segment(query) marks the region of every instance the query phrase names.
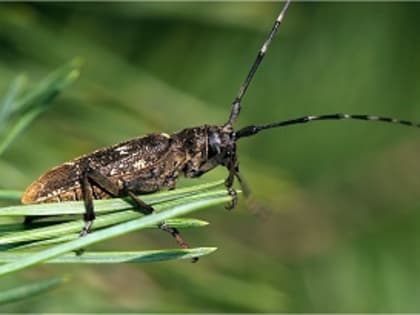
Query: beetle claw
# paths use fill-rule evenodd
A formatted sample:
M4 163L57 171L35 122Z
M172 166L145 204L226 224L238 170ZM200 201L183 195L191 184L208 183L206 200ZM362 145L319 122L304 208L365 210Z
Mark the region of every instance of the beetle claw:
M228 186L227 191L229 195L232 199L231 200L225 207L227 210L231 210L236 207L238 199L237 194L237 193L234 188Z
M83 237L87 235L91 230L93 224L93 220L89 220L87 221L86 221L84 226L80 233L79 234L80 237Z

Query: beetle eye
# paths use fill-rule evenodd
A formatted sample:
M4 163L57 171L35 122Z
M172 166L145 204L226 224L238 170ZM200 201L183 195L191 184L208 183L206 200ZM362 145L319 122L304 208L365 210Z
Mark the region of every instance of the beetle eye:
M208 137L208 158L210 158L220 154L221 150L220 145L221 144L219 134L211 131L210 130Z

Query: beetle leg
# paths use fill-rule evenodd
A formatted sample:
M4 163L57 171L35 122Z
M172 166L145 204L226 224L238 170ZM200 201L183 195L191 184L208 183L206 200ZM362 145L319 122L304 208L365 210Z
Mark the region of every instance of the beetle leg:
M123 192L111 181L107 177L103 175L99 172L93 169L89 168L82 176L81 183L82 193L86 211L84 215L85 225L80 233L81 236L84 236L88 234L92 226L95 216L93 204L93 197L92 184L96 185L103 190L116 197L123 195ZM130 191L126 192L132 199L140 211L145 214L149 214L153 212L153 208L142 201Z
M154 208L143 201L135 195L132 191L127 191L128 195L130 196L132 200L135 204L137 209L139 209L139 211L146 215L150 214L154 212Z
M115 197L122 197L127 195L130 196L136 207L141 212L146 215L150 214L154 211L153 207L149 205L136 196L132 189L129 188L130 184L125 184L123 189L121 189L107 177L103 175L98 171L90 168L86 174L91 182L107 192L111 195ZM188 244L184 241L177 229L171 228L164 222L158 223L158 227L164 231L170 233L174 237L178 244L182 248L188 248Z
M228 177L225 181L225 185L227 189L228 194L230 195L232 199L231 200L225 207L227 210L231 210L236 206L237 202L238 199L236 190L233 187L234 178L235 172L231 170L230 169Z
M150 214L154 211L153 207L147 204L139 198L130 190L125 188L121 190L120 188L107 177L103 175L98 171L93 169L88 169L87 175L90 181L114 197L122 197L128 195L132 200L135 204L136 208L138 208L141 213L146 214Z
M166 222L160 222L158 225L158 227L162 230L171 234L176 240L180 247L184 249L189 248L188 244L180 237L179 232L176 228L172 228L168 226Z
M237 202L237 193L233 187L234 179L238 170L237 167L232 168L231 166L227 166L229 173L228 177L225 181L225 186L227 189L228 194L232 197L231 201L224 207L229 210L230 210L234 208L236 206ZM215 166L213 162L205 162L198 170L192 169L188 169L186 176L191 178L198 177L205 173L209 170L213 168ZM238 179L241 184L241 181L238 177ZM242 183L241 186L242 188Z
M241 189L243 193L246 198L250 197L251 193L249 186L243 177L240 175L238 167L235 171L234 175L238 180L239 183L241 187Z
M90 181L97 186L111 195L117 198L120 194L120 190L117 185L116 185L105 176L103 175L98 171L94 169L90 168L88 168L87 173L87 175Z
M237 178L244 196L245 198L247 208L251 211L251 213L257 216L262 219L264 219L268 218L271 212L271 210L267 208L262 205L255 199L251 193L249 186L246 181L242 176L239 171L239 170L238 166L235 170L234 176Z
M188 243L182 238L178 230L179 229L169 227L166 222L162 222L158 224L158 227L162 230L169 233L175 239L179 246L183 249L188 249L189 247ZM193 257L192 260L193 263L197 261L198 261L199 258L197 257Z
M231 197L231 201L224 207L228 210L231 210L235 208L237 204L238 199L236 190L232 187L227 187L227 191L229 195Z
M91 185L89 182L87 173L82 174L81 185L82 192L85 208L85 212L84 216L85 224L81 232L80 231L80 236L84 236L88 234L92 226L95 216L93 204L93 194Z
M269 211L258 203L254 198L252 198L251 192L249 187L247 183L244 178L240 175L238 164L233 168L229 168L229 175L225 182L225 185L227 189L228 193L232 198L231 202L226 205L226 209L231 210L236 206L238 198L236 192L233 187L234 178L236 177L241 187L241 189L247 202L247 206L251 211L253 213L257 215L262 218L268 217Z
M176 241L181 248L188 248L188 244L184 241L179 232L177 229L169 227L166 223L167 222L160 222L158 225L159 229L169 233ZM138 187L140 183L141 185L140 180L136 179L125 184L125 186L123 190L124 192L125 190L125 194L128 194L133 198L137 196L131 191L135 191L137 186ZM138 201L148 206L148 205L139 199L138 200ZM154 210L153 208L149 206L151 208L151 212L149 214L153 212ZM194 258L193 261L199 260Z
M191 163L187 164L186 170L185 172L185 176L189 178L194 178L199 177L210 170L214 168L217 164L216 165L214 161L207 161L197 169Z

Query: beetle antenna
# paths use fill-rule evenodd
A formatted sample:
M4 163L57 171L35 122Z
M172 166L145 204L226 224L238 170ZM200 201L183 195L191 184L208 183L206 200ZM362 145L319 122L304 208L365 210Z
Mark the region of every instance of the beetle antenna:
M279 15L275 21L273 26L267 38L259 51L255 60L245 80L241 86L238 93L233 102L231 111L229 119L225 125L230 127L234 124L239 115L241 108L241 103L242 99L246 92L260 64L268 49L277 31L290 4L291 0L286 0L282 9Z
M314 116L306 116L302 117L278 122L272 123L265 125L251 125L243 128L236 132L236 139L247 137L254 135L263 130L280 127L284 127L292 125L325 120L339 120L348 119L359 120L374 121L404 125L412 127L420 128L420 123L417 123L410 121L386 117L370 115L359 115L336 113L338 114L329 114Z

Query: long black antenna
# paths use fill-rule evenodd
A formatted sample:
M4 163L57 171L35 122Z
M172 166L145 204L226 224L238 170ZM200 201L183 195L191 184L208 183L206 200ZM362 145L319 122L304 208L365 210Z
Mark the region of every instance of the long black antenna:
M258 68L258 67L266 53L277 31L290 4L291 0L286 0L282 9L279 15L275 21L273 26L266 40L258 53L256 58L244 82L241 86L237 95L234 100L232 104L232 109L228 120L225 126L232 127L236 120L239 115L241 108L241 103L242 99L246 92Z
M395 119L395 118L384 117L380 116L368 115L346 114L338 113L336 114L329 114L313 116L306 116L298 118L277 122L264 125L253 125L245 127L236 132L236 139L247 137L254 135L263 130L280 127L284 127L293 125L325 120L337 120L350 119L359 120L374 121L390 123L398 124L413 127L420 128L420 123L416 123L411 121Z

